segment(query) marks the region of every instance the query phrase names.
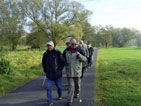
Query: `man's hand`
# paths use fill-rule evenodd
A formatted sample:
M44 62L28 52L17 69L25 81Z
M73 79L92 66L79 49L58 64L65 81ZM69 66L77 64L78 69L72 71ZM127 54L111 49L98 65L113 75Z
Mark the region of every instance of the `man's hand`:
M80 53L78 52L75 53L78 55L80 55Z

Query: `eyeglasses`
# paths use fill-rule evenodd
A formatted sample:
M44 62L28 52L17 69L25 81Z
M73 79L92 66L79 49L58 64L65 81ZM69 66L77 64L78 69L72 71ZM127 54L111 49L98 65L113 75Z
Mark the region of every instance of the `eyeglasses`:
M71 45L76 45L76 43L72 43Z

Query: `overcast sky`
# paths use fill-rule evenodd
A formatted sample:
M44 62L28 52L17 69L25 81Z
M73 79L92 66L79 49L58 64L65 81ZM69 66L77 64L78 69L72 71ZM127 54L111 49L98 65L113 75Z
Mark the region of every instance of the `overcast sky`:
M92 14L90 22L93 25L100 25L104 26L107 25L111 25L115 27L120 27L135 28L139 30L141 30L141 0L74 0L82 3L85 7L85 8L92 11L93 12L93 16Z

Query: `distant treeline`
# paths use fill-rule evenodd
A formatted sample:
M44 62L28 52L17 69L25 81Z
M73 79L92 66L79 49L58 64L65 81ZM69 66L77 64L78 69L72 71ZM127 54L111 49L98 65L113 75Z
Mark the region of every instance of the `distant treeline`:
M102 27L100 26L95 26L94 28L90 27L91 30L94 30L87 33L89 34L82 37L88 42L90 42L94 45L93 46L99 47L103 46L101 47L107 47L105 48L112 47L121 47L132 46L136 46L141 47L141 34L138 30L134 29L124 28L115 28L111 26Z

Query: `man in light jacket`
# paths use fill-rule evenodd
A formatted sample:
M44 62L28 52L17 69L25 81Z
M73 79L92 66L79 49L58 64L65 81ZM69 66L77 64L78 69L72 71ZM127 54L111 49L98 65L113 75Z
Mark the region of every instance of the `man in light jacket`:
M73 101L73 97L77 98L78 96L79 98L80 86L81 82L80 78L82 74L82 62L88 61L87 60L86 56L84 56L84 52L76 46L77 43L75 39L71 39L70 43L70 47L69 47L64 50L63 55L65 59L66 77L67 75L68 85L69 85L68 88L68 101L67 105L70 106L71 106Z
M78 48L79 48L84 51L84 55L86 56L87 60L86 62L83 62L82 69L82 74L81 78L83 78L84 74L84 71L85 73L88 69L88 64L89 52L86 44L84 44L84 43L81 39L80 42L78 46Z

